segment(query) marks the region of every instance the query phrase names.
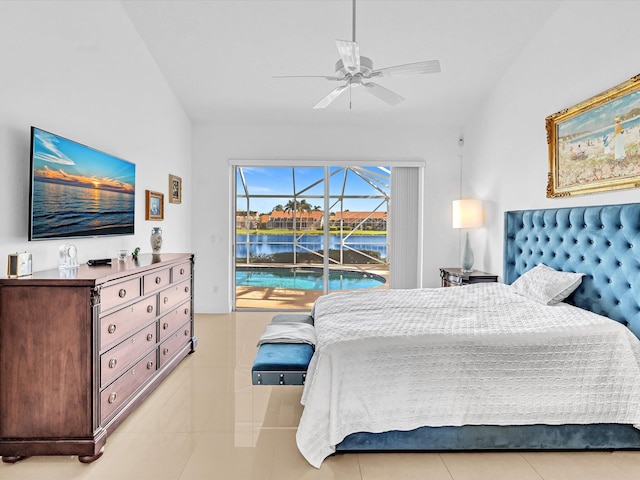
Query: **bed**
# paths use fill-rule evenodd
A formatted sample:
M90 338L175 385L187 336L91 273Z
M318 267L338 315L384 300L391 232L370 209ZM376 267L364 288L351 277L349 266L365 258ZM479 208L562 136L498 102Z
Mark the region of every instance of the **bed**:
M640 399L640 225L640 204L505 212L503 284L480 284L454 288L341 293L320 298L313 309L318 344L308 369L303 396L305 407L297 433L298 448L310 463L318 468L325 457L337 451L548 449L607 449L640 448ZM513 291L536 271L541 263L557 271L582 273L578 288L564 301L549 307Z

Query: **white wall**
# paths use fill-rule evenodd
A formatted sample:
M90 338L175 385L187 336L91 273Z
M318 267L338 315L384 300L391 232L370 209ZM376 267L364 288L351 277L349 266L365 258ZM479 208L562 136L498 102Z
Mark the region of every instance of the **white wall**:
M640 200L639 189L556 199L546 199L548 160L545 124L545 117L587 99L640 73L639 53L640 37L638 22L640 15L640 2L618 2L565 1L560 6L541 31L532 40L500 82L484 106L466 127L463 166L463 195L485 199L486 226L471 235L476 258L476 268L502 275L503 211L511 210L636 202Z
M196 124L194 128L194 166L193 170L194 194L193 246L196 253L196 285L195 290L196 312L226 312L231 310L231 236L229 219L235 208L235 203L230 203L230 158L292 158L332 160L349 159L368 159L419 158L426 160L424 218L425 242L423 286L436 286L440 283L438 267L458 265L458 233L451 228L451 201L459 195L459 162L458 131L429 131L388 126L376 128L340 127L304 127L293 125L235 125Z
M165 235L164 251L191 251L191 123L118 2L93 1L89 2L1 1L0 6L0 173L3 180L2 207L0 211L0 261L14 251L31 251L34 256L34 270L57 268L59 247L64 241L27 241L29 200L29 155L30 125L36 126L133 162L137 166L135 236L72 240L78 248L80 262L99 257L115 257L116 249L141 247L143 252L150 252L149 237L152 225L161 225ZM161 223L144 221L145 189L168 193L168 173L183 177L183 204L165 204L165 220Z

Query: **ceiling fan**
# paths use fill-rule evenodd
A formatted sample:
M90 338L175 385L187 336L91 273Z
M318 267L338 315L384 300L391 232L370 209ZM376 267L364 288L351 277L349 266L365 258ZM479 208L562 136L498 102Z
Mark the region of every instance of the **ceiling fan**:
M318 109L327 107L343 93L352 87L359 87L388 104L393 106L402 102L405 98L378 84L367 80L372 79L434 73L441 72L439 60L432 60L393 66L374 70L372 61L369 57L360 56L358 43L356 41L356 0L352 0L352 41L340 40L335 40L340 57L335 66L335 76L277 76L273 78L324 78L331 81L344 82L319 101L313 108Z

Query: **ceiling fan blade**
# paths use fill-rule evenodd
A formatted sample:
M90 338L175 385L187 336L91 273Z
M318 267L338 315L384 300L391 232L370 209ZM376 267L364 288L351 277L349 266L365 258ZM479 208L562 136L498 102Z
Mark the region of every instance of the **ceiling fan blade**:
M272 78L323 78L327 80L336 81L344 80L344 77L331 76L315 75L275 75L277 76L272 76Z
M336 88L332 91L313 107L315 109L325 108L329 105L344 91L349 87L349 83Z
M375 83L371 82L365 83L364 82L360 85L364 86L366 91L371 94L375 96L386 103L393 106L398 104L405 100L403 97Z
M441 71L439 60L430 60L421 62L399 65L375 70L370 73L369 78L380 77L403 76L420 74L437 73Z
M336 45L345 69L349 72L356 73L360 71L360 62L359 47L357 42L339 40L335 40Z

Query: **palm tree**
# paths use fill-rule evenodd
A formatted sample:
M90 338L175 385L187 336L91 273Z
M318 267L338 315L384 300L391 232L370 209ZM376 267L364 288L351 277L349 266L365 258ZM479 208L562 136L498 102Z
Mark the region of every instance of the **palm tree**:
M294 200L289 200L282 210L285 212L290 212L296 210L297 210L297 202L294 202Z
M299 207L297 208L301 211L311 212L313 208L307 201L303 199L303 200L299 202Z
M313 208L307 201L303 199L303 200L299 201L295 200L289 200L284 207L284 212L297 211L302 212L306 211L307 212L311 212Z

